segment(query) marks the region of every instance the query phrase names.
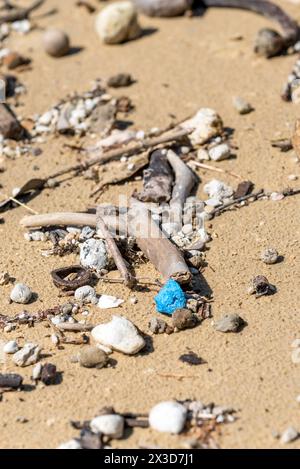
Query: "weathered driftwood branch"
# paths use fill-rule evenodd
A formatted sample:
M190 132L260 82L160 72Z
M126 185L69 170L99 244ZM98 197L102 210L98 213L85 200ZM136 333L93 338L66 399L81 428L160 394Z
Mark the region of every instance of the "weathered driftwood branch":
M157 149L151 155L149 166L144 172L143 177L143 189L141 193L137 194L137 199L143 202L152 202L157 203L168 202L171 198L173 179L174 179L172 171L167 159L165 150Z
M128 212L128 225L131 235L134 236L139 247L156 268L162 275L165 281L172 278L180 283L187 283L191 278L191 274L187 265L183 257L177 247L169 241L152 218L150 213L144 204L132 198L130 208Z
M197 181L195 174L192 171L171 149L167 153L167 158L175 174L175 184L173 188L172 197L170 203L170 222L178 224L178 229L180 229L182 224L182 218L184 206L186 200Z
M101 231L101 237L104 237L108 248L122 277L124 279L124 283L128 288L132 288L136 283L135 279L128 270L124 260L117 246L112 234L110 232L102 216L102 212L101 207L98 207L96 215L96 226L99 235Z
M31 13L35 10L39 8L46 1L44 0L36 0L36 1L32 3L29 7L25 8L17 8L9 9L8 12L0 16L0 24L18 21L28 18Z

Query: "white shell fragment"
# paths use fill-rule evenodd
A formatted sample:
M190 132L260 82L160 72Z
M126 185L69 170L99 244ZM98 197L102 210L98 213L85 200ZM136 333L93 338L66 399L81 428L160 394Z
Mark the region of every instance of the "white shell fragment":
M157 431L175 434L179 434L183 429L185 425L187 413L187 409L182 405L174 401L166 401L158 404L153 407L150 412L149 417L149 421L150 427Z
M101 433L108 436L112 438L116 438L117 439L122 438L124 431L124 418L117 414L109 414L107 415L103 415L96 417L91 421L90 425L93 432L97 433Z
M105 241L93 239L89 239L83 243L80 247L80 258L81 264L85 267L94 268L100 270L106 267L107 261L107 255L106 246L104 242Z
M141 33L141 29L138 23L137 16L137 10L131 2L127 1L117 2L107 6L97 16L95 25L96 31L104 43L109 44L118 44L128 40L137 38Z
M217 145L213 147L209 150L209 156L211 160L216 161L221 161L230 157L231 153L231 149L229 145L226 143L222 143L224 144Z
M300 435L298 431L293 427L288 427L283 433L280 440L282 444L287 444L296 440Z
M11 300L16 303L25 304L29 303L32 297L32 292L30 288L26 285L21 283L17 283L14 287L11 292L10 297Z
M76 300L80 301L85 304L96 304L98 300L96 293L94 288L88 285L79 288L75 290L74 296Z
M101 309L106 309L115 308L119 307L123 302L124 304L124 300L116 298L117 297L106 295L101 295L101 296L97 304L97 306Z
M96 342L128 355L132 355L138 353L145 345L145 341L140 335L135 325L124 317L117 316L113 316L111 321L108 323L98 325L91 332L92 336Z
M6 343L3 348L3 352L7 354L12 354L16 353L19 349L18 345L16 341L13 340Z
M181 127L188 129L193 129L193 132L189 136L190 141L194 145L200 145L204 143L211 138L218 135L222 132L223 128L223 123L221 118L214 109L206 108L201 108L195 116L181 124Z
M38 345L31 343L27 343L24 347L13 355L13 359L14 363L18 366L23 367L35 364L39 359L40 355L41 349Z

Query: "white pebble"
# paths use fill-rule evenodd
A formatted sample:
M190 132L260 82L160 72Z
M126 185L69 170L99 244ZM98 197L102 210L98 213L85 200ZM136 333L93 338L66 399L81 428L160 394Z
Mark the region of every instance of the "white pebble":
M12 354L16 353L19 349L17 342L13 340L6 343L3 348L4 353L8 354Z
M79 288L75 290L74 296L76 300L81 301L85 304L96 304L98 300L97 297L96 293L94 288L88 285Z
M132 3L128 1L121 2L117 2L106 7L97 15L95 25L97 33L105 44L118 44L128 40L135 39L140 35L141 31L137 18L137 13L136 9Z
M91 421L90 425L93 432L97 433L101 433L108 436L112 438L122 438L124 431L124 419L122 416L115 414L110 414L108 415L103 415L96 417Z
M209 195L210 198L213 198L221 200L221 201L233 195L233 190L232 188L221 181L214 179L207 183L204 187L204 192Z
M299 436L299 432L293 427L288 427L283 433L280 440L282 444L287 444L296 440Z
M211 159L209 157L208 151L202 148L200 148L197 152L197 158L199 161L203 161Z
M97 304L97 306L101 309L106 309L115 308L119 307L123 302L124 304L124 300L116 298L117 297L106 295L101 295Z
M184 406L174 401L166 401L158 404L151 409L149 416L149 421L150 427L157 431L175 434L179 434L183 429L185 425L186 420L187 410Z
M17 283L19 284L16 284L11 292L10 297L11 300L16 303L25 304L29 303L32 297L32 292L30 288L26 285L21 283Z
M76 439L72 439L68 441L59 445L57 449L67 450L71 450L82 449L80 444L79 441L75 440Z
M32 375L31 375L33 380L35 381L40 379L41 374L43 365L41 363L37 363L33 368L32 371Z
M204 143L211 138L218 135L222 132L223 128L223 124L221 119L215 110L208 108L201 108L195 116L181 124L181 127L188 129L193 129L193 131L188 137L193 145L200 145Z
M209 155L210 159L216 161L220 161L229 158L231 154L231 150L228 144L224 143L213 147L209 150Z
M106 267L107 263L107 252L105 243L101 240L89 239L83 243L80 247L80 258L81 264L85 267L94 268L100 270Z
M39 346L35 344L31 343L27 343L24 347L13 355L13 359L14 363L18 366L23 367L35 364L39 359L41 350Z
M100 343L122 353L132 355L138 353L145 346L145 342L132 322L123 317L117 316L113 316L111 321L108 323L98 325L92 330L91 334L95 341Z
M205 202L206 205L212 207L216 207L220 205L221 205L221 203L219 199L211 198L212 199L207 199Z

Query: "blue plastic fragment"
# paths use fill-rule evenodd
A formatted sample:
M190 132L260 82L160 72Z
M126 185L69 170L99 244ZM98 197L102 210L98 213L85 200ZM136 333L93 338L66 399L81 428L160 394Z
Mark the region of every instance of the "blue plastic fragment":
M156 304L157 311L160 313L164 313L170 315L172 315L175 310L180 308L184 308L186 305L186 299L185 294L179 284L179 283L172 279L170 279L163 287L154 299Z

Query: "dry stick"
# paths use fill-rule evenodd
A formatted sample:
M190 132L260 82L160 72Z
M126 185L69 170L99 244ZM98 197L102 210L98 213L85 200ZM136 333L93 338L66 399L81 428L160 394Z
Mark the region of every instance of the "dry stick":
M160 136L146 139L133 145L128 146L112 150L105 152L100 155L96 156L85 162L72 166L63 169L47 177L47 179L51 179L56 178L70 172L75 171L79 171L87 169L97 164L103 164L115 159L118 159L125 155L129 156L138 152L166 143L173 141L179 140L187 136L191 133L192 129L181 129L177 131L170 134Z
M0 24L18 21L28 18L29 15L35 10L41 6L46 1L44 0L36 0L32 5L26 8L20 8L14 9L8 13L2 16L0 16Z
M124 260L120 252L112 235L106 225L102 217L101 207L97 208L96 221L96 226L98 233L101 232L101 236L103 236L106 242L108 248L123 279L124 283L128 288L132 288L136 283L135 279L128 270Z
M254 194L249 194L233 200L215 208L210 214L212 217L222 212L226 209L241 202L245 201L253 197L256 200L266 195L263 189L261 189L261 190Z
M225 170L221 168L216 168L216 167L194 161L191 161L191 164L197 167L204 169L221 173L229 175L238 179L242 181L244 180L241 176L237 174L227 170Z
M11 196L9 196L3 193L0 193L0 196L3 196L6 200L8 199L20 206L21 206L30 212L36 215L38 215L38 212L32 209L25 204L21 202L15 198Z
M175 174L175 184L173 189L172 196L170 203L170 221L173 222L178 223L178 226L181 227L182 215L184 207L186 200L196 183L196 176L188 166L176 155L174 151L170 150L167 153L167 158Z
M131 206L128 212L128 227L131 235L134 236L139 247L151 262L162 275L165 281L171 278L181 283L185 283L189 282L191 278L191 274L187 265L182 255L178 249L163 233L153 219L145 204L131 198Z

